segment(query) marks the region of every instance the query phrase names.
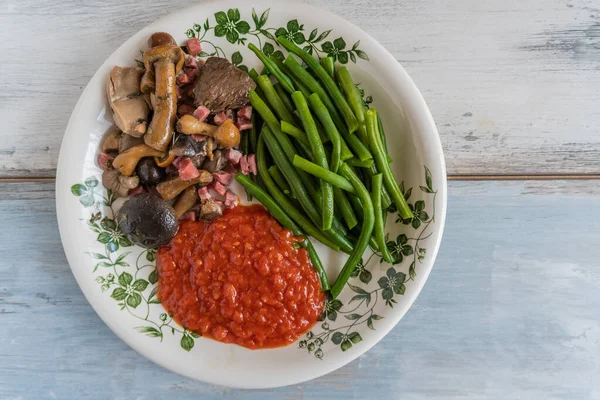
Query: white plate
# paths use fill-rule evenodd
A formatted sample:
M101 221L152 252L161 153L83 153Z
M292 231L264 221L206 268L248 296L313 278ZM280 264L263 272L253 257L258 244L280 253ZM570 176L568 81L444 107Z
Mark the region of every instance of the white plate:
M58 164L56 189L58 221L65 252L78 283L94 310L118 336L137 351L158 364L186 376L207 382L234 387L263 388L294 384L326 374L350 362L374 345L401 320L422 288L431 270L440 244L446 213L446 173L438 132L424 100L406 72L386 50L366 33L337 16L305 4L238 1L200 4L174 13L148 26L128 40L106 60L91 80L74 109L64 137ZM155 280L153 253L128 244L113 228L112 210L103 203L106 193L98 182L102 173L95 161L100 138L111 123L104 88L110 68L115 65L131 65L145 47L148 36L155 31L169 31L182 45L187 40L186 33L203 36L203 49L208 52L217 51L239 65L260 68L258 60L245 46L252 42L267 50L282 50L268 38L280 28L278 34L286 34L322 55L327 52L346 62L353 76L373 102L383 119L394 172L407 191L412 188L409 203L418 209L421 220L404 223L394 214L389 214L387 228L399 262L395 266L381 264L377 255L352 278L337 302L328 303L328 315L296 343L283 348L252 351L241 347L192 336L168 318L154 296ZM335 276L345 258L318 245L318 249L330 276ZM120 203L115 201L111 206L116 210Z

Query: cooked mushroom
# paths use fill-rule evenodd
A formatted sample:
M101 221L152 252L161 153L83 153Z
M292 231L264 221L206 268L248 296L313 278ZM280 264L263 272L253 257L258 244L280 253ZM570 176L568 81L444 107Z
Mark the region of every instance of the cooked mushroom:
M176 157L174 154L167 154L166 156L162 157L154 157L154 160L158 167L165 168L171 165L172 163Z
M171 200L178 196L182 191L191 186L197 184L205 185L211 183L213 179L212 174L205 170L200 170L200 175L196 178L189 180L182 180L179 176L175 176L160 183L155 187L164 200Z
M224 168L228 161L221 150L216 150L213 154L213 158L205 161L204 162L202 167L206 170L212 173L219 171Z
M121 153L129 149L130 148L140 144L143 144L143 138L137 138L127 134L122 134L120 138L118 149L119 153Z
M210 221L222 216L222 209L220 205L216 203L213 199L202 201L202 205L200 209L200 218L207 221Z
M130 148L117 156L113 161L113 167L117 169L122 174L128 176L132 175L140 159L144 157L162 157L166 154L144 144L141 144Z
M178 217L180 217L188 211L194 206L195 206L199 198L198 194L194 186L191 186L186 189L182 193L174 204L174 208L176 212Z
M106 153L110 151L119 151L119 145L121 137L123 136L121 130L116 126L112 126L106 133L103 139L101 150Z
M144 137L145 143L149 146L162 151L166 150L170 142L175 128L177 104L176 83L175 76L182 69L184 62L184 54L180 47L167 45L152 47L144 53L144 63L147 71L153 70L156 79L154 113L147 131Z
M190 157L198 154L204 151L204 156L206 153L206 141L202 142L198 142L191 137L186 135L179 135L175 141L173 145L169 151L170 154L177 156L186 156Z
M124 203L116 215L116 220L120 229L127 237L132 242L146 248L157 248L170 242L176 234L178 230L178 219L174 209L165 201L157 196L149 193L139 193Z
M202 134L214 138L218 144L224 147L234 147L240 144L240 131L230 119L225 120L220 126L211 125L200 121L192 115L187 114L181 117L177 123L177 131L188 135L195 134Z
M135 189L139 184L139 180L137 176L132 177L128 177L120 174L117 170L111 169L109 170L105 170L102 175L102 183L104 187L112 191L115 196L120 197L126 197L131 189Z
M154 69L150 68L145 71L142 77L140 86L142 93L151 94L151 103L153 110L155 105L155 97L153 94L156 85L155 80ZM177 44L174 39L170 34L163 32L157 32L152 34L148 40L148 46L151 48L165 45L176 46Z
M139 161L136 168L136 172L142 184L149 186L153 186L158 184L163 180L165 176L165 172L164 168L158 167L152 157L145 157Z
M143 71L139 68L121 67L115 66L110 72L106 90L110 106L113 112L115 124L125 133L129 134L136 137L141 137L146 131L148 123L148 117L150 109L148 96L144 95L140 92L140 81Z

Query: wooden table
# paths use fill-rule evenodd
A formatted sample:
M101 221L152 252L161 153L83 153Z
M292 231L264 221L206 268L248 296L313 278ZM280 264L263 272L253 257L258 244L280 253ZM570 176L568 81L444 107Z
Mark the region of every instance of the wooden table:
M163 370L127 347L103 324L85 300L68 267L57 231L53 181L60 143L70 113L88 80L106 57L134 32L160 17L191 2L183 0L144 2L130 0L62 1L4 0L0 6L0 121L0 222L0 399L152 399L156 398L199 399L401 398L406 399L600 399L600 188L597 179L600 172L600 4L593 0L383 0L310 0L352 21L378 39L404 65L421 90L438 124L450 177L447 229L435 269L418 300L400 324L374 349L340 370L308 383L267 391L237 391L195 382Z

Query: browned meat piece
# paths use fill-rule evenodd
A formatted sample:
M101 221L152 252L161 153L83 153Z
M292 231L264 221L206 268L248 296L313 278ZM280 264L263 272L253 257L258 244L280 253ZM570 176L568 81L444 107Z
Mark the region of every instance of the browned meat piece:
M235 67L227 60L223 58L214 57L210 57L200 70L193 90L196 106L207 106L213 114L224 111L227 109L237 109L247 104L249 100L249 90L256 87L255 82L249 77L247 73Z
M216 203L216 201L212 199L204 200L201 207L200 212L200 218L204 220L209 221L213 220L222 216L222 209L220 204Z

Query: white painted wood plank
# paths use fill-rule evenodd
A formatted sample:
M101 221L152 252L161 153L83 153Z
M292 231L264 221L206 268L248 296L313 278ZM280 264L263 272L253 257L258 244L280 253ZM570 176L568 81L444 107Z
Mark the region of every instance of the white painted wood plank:
M438 124L446 153L449 174L598 173L600 154L600 16L600 7L595 0L465 0L450 2L443 0L384 0L367 2L360 0L307 0L346 18L377 38L406 68L422 91ZM0 119L3 123L0 133L0 176L53 176L61 140L69 115L85 85L104 59L128 37L150 22L193 1L183 0L162 0L142 3L132 0L59 1L5 0L0 5L0 36L7 39L0 44Z
M84 298L72 276L63 253L56 227L53 183L0 184L0 386L0 399L152 399L156 398L273 400L278 399L370 399L381 398L424 399L549 399L584 400L600 398L600 361L600 271L599 267L600 191L595 181L523 182L451 182L447 226L438 261L423 291L408 314L386 338L358 360L333 373L312 382L268 391L236 391L195 382L165 371L128 348L101 322Z

